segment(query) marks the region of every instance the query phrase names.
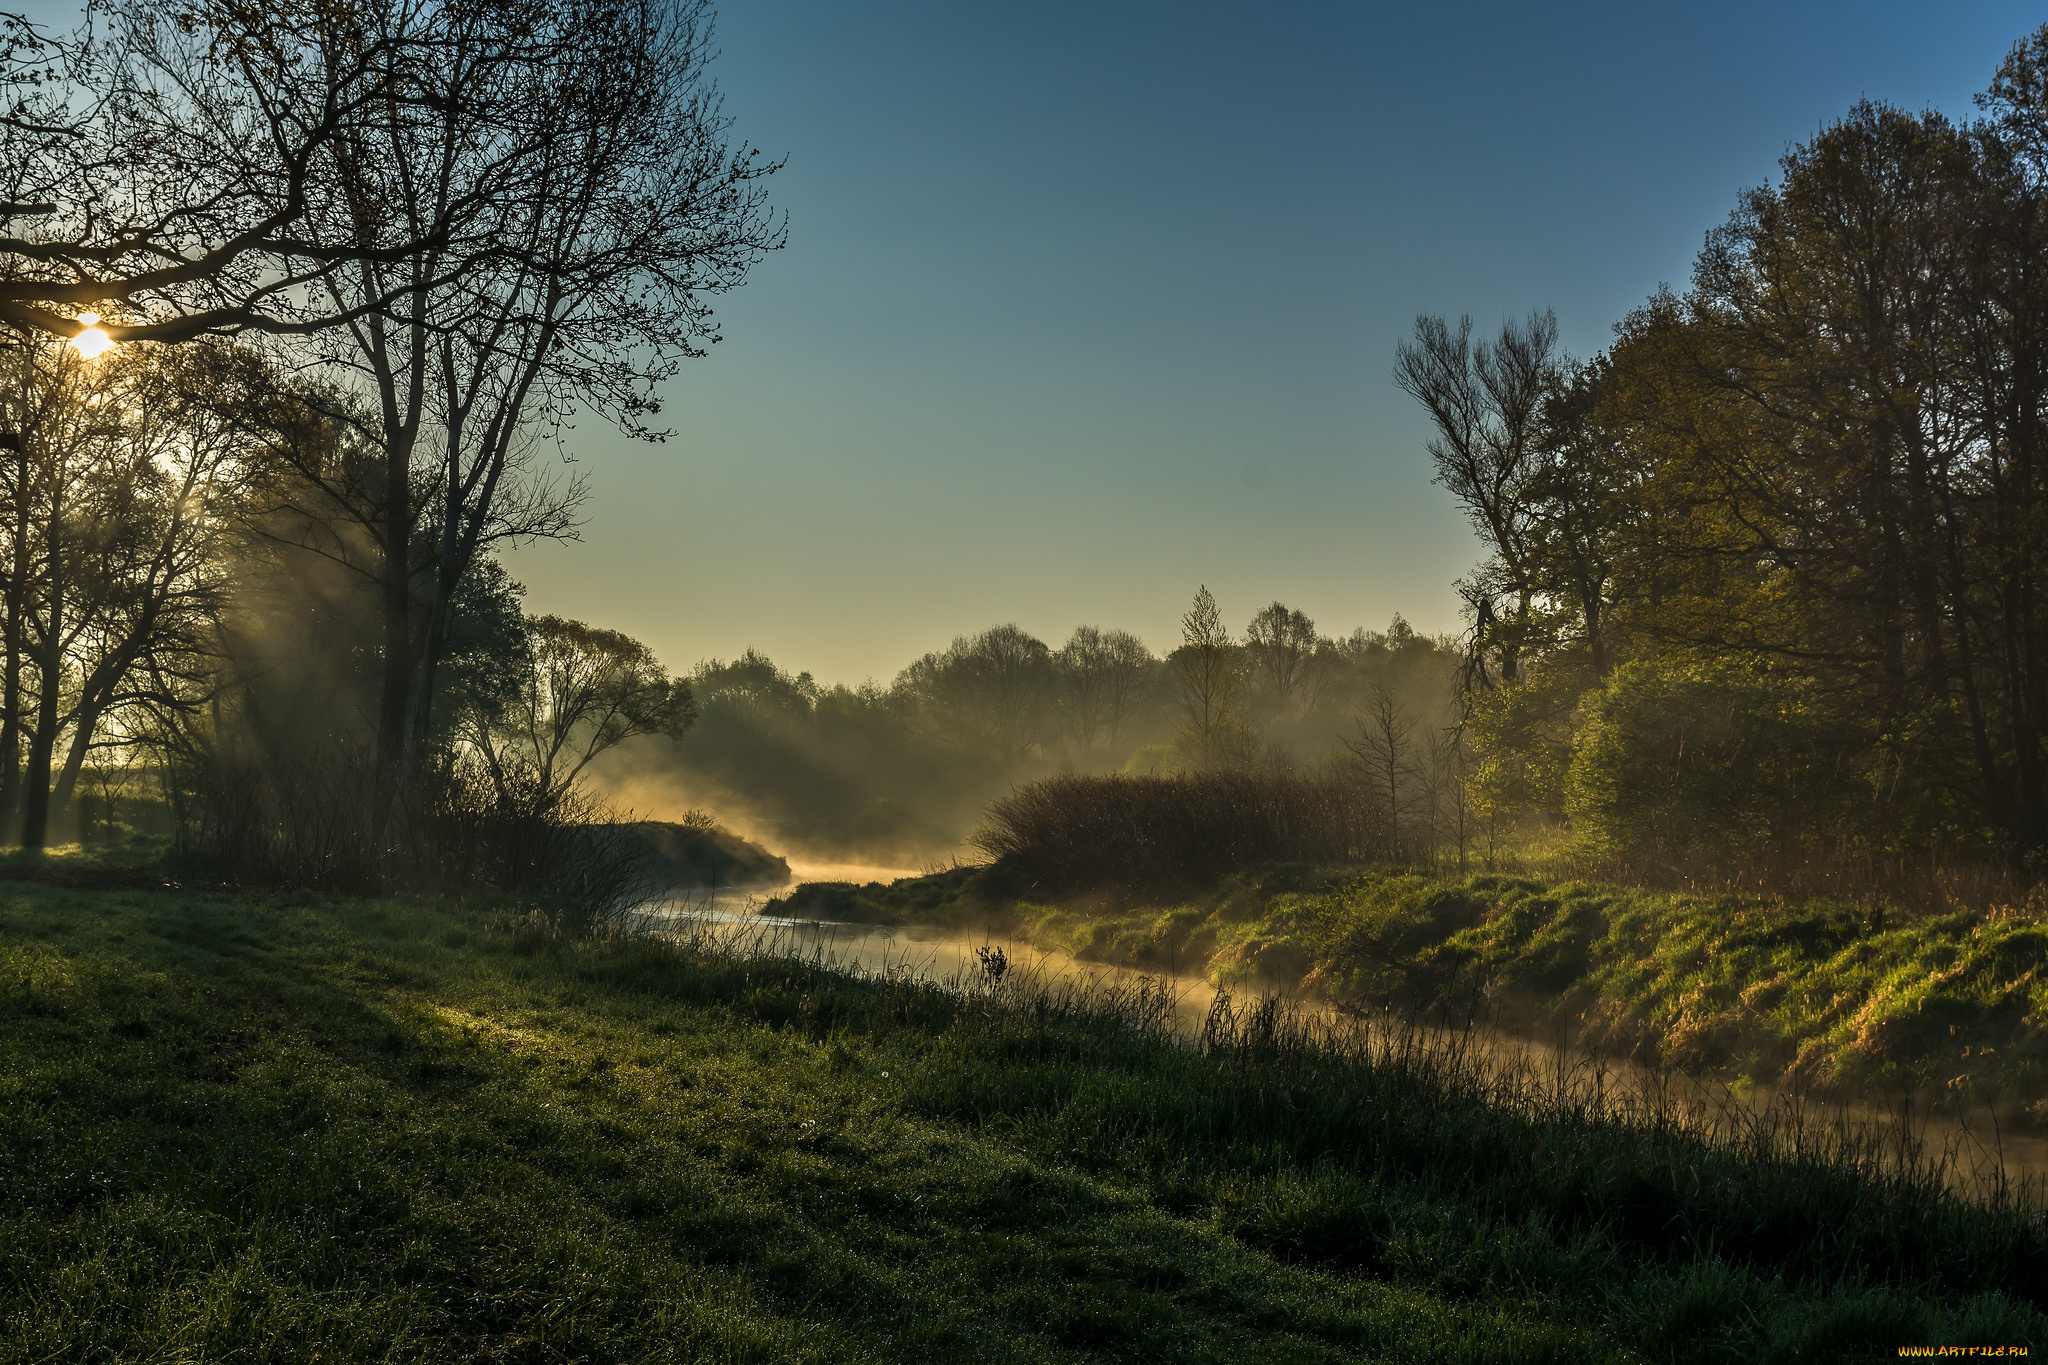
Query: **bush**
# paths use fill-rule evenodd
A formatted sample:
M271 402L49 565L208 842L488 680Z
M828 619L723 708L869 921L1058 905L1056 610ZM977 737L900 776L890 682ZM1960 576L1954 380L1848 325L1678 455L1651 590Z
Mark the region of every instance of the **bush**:
M173 863L188 874L224 882L319 889L352 893L400 890L455 893L484 890L559 898L584 919L608 916L639 902L664 885L666 870L644 829L612 823L602 805L577 789L544 806L504 798L469 765L444 761L425 776L426 799L409 844L393 851L382 847L382 813L373 797L374 778L367 753L336 746L288 756L190 754L170 768L174 816Z
M1056 891L1093 889L1134 892L1208 885L1233 872L1259 865L1288 862L1321 863L1366 860L1390 855L1390 821L1375 794L1351 782L1276 775L1212 773L1165 777L1064 775L1031 783L992 805L973 843L993 859L998 872L1028 887Z
M1636 662L1618 668L1602 688L1587 696L1571 756L1565 799L1575 828L1592 848L1609 853L1645 853L1668 859L1753 860L1761 850L1783 856L1809 850L1831 825L1829 816L1842 796L1841 739L1808 692L1794 681L1729 664Z

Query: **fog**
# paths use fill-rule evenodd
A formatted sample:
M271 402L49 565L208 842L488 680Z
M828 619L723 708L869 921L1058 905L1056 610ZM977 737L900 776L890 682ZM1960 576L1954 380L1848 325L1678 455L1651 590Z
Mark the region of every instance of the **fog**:
M1161 659L1126 633L1083 626L1057 648L1009 625L995 626L908 662L888 686L828 687L751 649L736 660L703 660L690 673L700 715L683 737L642 736L605 754L589 773L595 790L618 812L642 819L677 820L695 811L789 859L800 880L889 880L976 857L970 839L988 804L1020 785L1059 771L1161 773L1218 764L1315 771L1355 771L1351 739L1375 696L1390 696L1418 736L1447 721L1458 654L1451 640L1415 634L1398 616L1386 630L1326 636L1306 617L1275 602L1222 648L1231 749L1222 757L1190 745L1185 649Z

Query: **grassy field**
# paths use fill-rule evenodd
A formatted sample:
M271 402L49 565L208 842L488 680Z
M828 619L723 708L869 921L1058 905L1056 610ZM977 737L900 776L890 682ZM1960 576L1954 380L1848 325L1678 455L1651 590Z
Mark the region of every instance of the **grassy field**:
M1440 1052L1319 1045L1269 1010L1218 1015L1203 1046L1174 1042L1145 998L974 997L644 941L563 937L533 914L508 908L0 882L0 1359L45 1360L1176 1360L1794 1361L1889 1353L1899 1344L2047 1341L2048 1239L2034 1217L1966 1204L1815 1147L1801 1154L1709 1147L1671 1122L1604 1120L1540 1089L1492 1090Z
M1460 1020L1474 1011L1509 1029L1738 1082L1788 1083L1834 1095L1939 1094L1955 1105L1996 1106L2003 1122L2048 1127L2048 916L2027 908L1926 915L1760 897L1706 896L1507 876L1427 874L1392 868L1295 868L1238 876L1207 895L1138 905L1082 896L1051 903L1005 894L977 868L877 888L805 888L804 896L829 917L995 924L1090 960L1207 976L1220 983L1287 987L1347 1005L1428 1008Z

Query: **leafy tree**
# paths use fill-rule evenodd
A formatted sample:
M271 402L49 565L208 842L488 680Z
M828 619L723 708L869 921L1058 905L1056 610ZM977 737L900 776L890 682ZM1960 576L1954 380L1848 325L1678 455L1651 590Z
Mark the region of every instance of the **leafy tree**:
M1312 694L1319 639L1313 621L1304 613L1276 601L1255 614L1248 625L1244 645L1255 672L1284 706Z
M1184 757L1199 769L1227 769L1247 766L1256 755L1256 738L1245 719L1242 706L1243 672L1241 659L1211 592L1203 585L1182 620L1182 644L1168 657L1179 682L1179 707L1182 718L1177 744Z
M896 689L923 709L957 745L982 748L1007 762L1040 741L1053 701L1055 674L1050 647L1013 624L1004 624L971 636L958 637L946 652L928 654L910 666L897 680Z
M1620 852L1646 852L1674 861L1700 853L1720 863L1769 851L1792 855L1824 843L1839 802L1855 793L1842 785L1843 771L1831 758L1839 740L1816 696L1793 680L1733 664L1635 661L1623 666L1583 701L1584 717L1572 741L1567 800L1576 827L1592 845Z
M1661 292L1623 321L1608 352L1583 366L1553 356L1548 328L1513 328L1489 348L1428 317L1402 352L1396 378L1431 412L1440 475L1485 537L1492 556L1472 582L1477 778L1497 800L1516 787L1550 815L1568 814L1559 761L1621 670L1633 663L1804 687L1828 719L1810 741L1834 746L1828 763L1866 797L1830 806L1828 845L1877 855L2003 857L2025 866L2048 842L2048 634L2041 565L2048 562L2048 235L2048 28L2014 47L1968 123L1864 101L1785 155L1776 182L1747 191L1701 252L1686 293ZM1771 822L1794 821L1803 808L1767 802L1768 784L1733 785L1723 795L1767 803ZM1612 731L1652 742L1652 730L1633 724Z
M1157 661L1142 641L1128 632L1085 625L1076 627L1066 644L1052 656L1059 689L1059 705L1067 733L1082 750L1093 748L1099 738L1113 747L1148 693Z
M620 633L555 616L542 616L525 622L523 649L515 672L499 690L501 696L470 706L457 733L481 758L499 797L509 807L543 813L554 810L594 758L635 736L657 734L680 737L696 719L697 710L689 681L668 675L644 645Z

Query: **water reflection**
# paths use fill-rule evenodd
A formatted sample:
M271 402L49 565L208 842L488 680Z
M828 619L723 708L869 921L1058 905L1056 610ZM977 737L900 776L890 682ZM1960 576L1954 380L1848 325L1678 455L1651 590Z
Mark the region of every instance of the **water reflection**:
M815 960L827 966L876 974L909 976L955 987L980 985L984 980L978 949L1002 948L1012 989L1028 984L1091 987L1148 983L1171 991L1176 1025L1191 1035L1200 1028L1216 994L1216 988L1203 978L1182 974L1143 972L1080 960L1057 950L1047 950L986 925L976 928L917 925L887 926L791 918L763 913L765 895L736 891L676 898L643 907L638 927L645 933L696 938L706 936L755 953Z

